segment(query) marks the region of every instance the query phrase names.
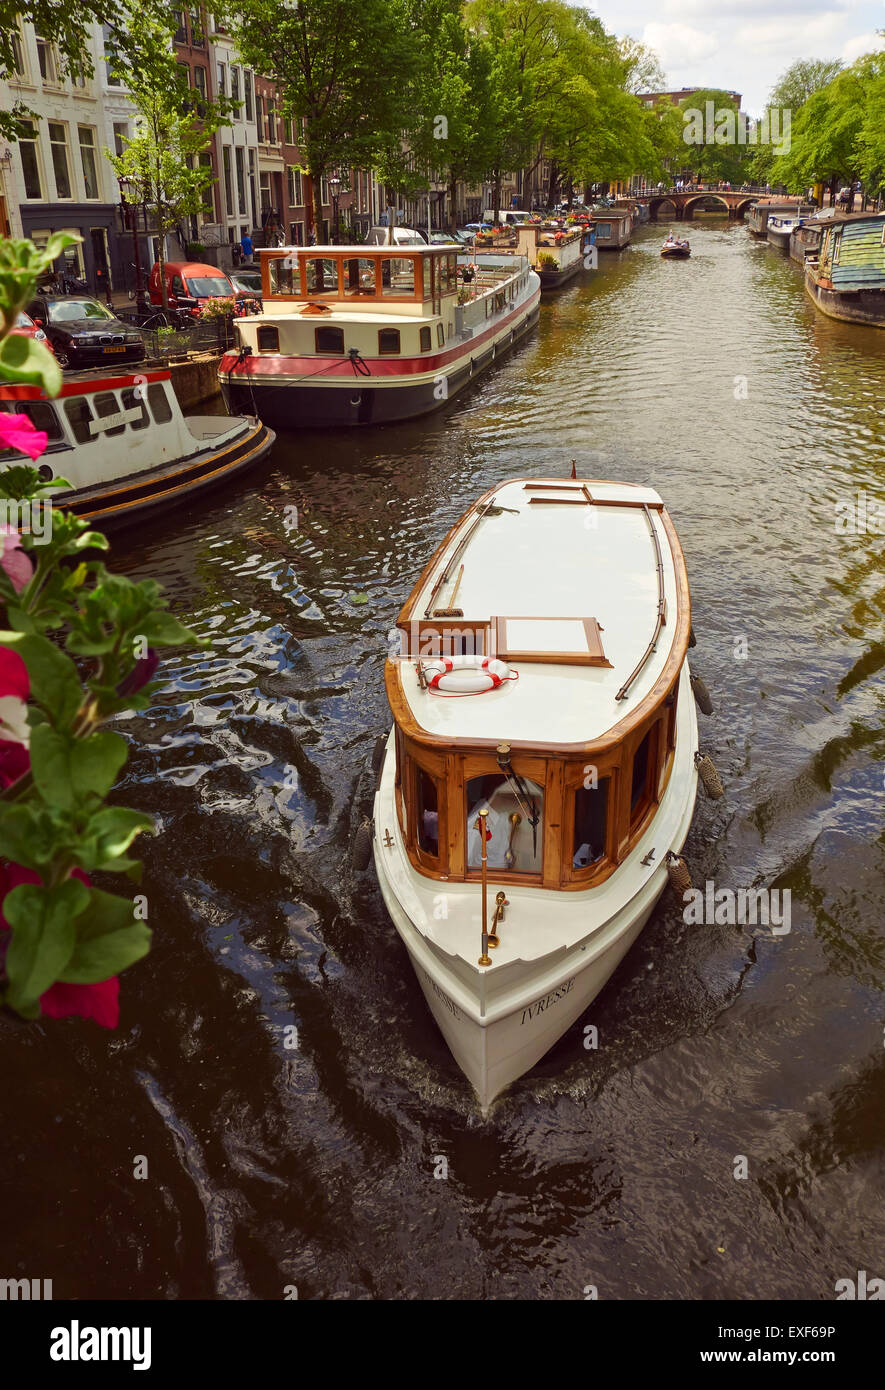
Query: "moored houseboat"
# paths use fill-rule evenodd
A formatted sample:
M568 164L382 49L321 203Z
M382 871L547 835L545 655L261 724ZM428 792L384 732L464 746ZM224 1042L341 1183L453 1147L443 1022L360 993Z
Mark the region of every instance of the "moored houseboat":
M505 250L459 253L448 245L418 247L360 246L261 249L264 313L235 323L241 346L222 357L218 377L229 409L252 409L267 423L285 427L367 425L400 421L435 410L497 360L533 327L539 315L540 283L526 256Z
M803 219L795 225L791 232L789 242L790 258L803 264L808 257L816 257L819 250L824 228L828 223L819 215Z
M599 250L608 249L618 250L628 245L631 239L634 222L634 215L630 208L596 209L592 214L592 220L596 228L596 244Z
M769 219L772 215L783 216L799 216L802 210L798 199L787 200L763 199L749 206L746 212L745 219L752 234L761 239L767 239L767 232Z
M36 429L47 433L47 448L38 461L44 479L63 478L71 485L50 491L52 501L103 528L142 519L146 513L187 503L195 492L220 484L259 461L269 450L276 436L256 418L215 415L184 417L167 367L147 368L142 372L95 369L65 374L59 397L47 398L39 386L0 382L0 411L26 415ZM22 461L22 455L7 449L0 452L0 467Z
M790 213L773 213L769 215L767 223L766 234L768 242L781 250L788 251L792 233L800 224L801 219L797 211Z
M595 998L638 936L669 880L679 896L691 884L680 852L692 820L698 778L714 797L722 791L711 762L699 754L694 696L709 709L708 696L687 666L692 621L685 563L675 528L657 493L649 487L600 481L520 478L500 484L473 505L440 544L398 616L400 648L386 663L386 690L395 725L379 744L373 821L357 830L353 862L363 868L372 849L384 901L415 969L429 1009L485 1111L500 1091L534 1065Z
M821 311L833 318L885 328L885 213L872 214L850 214L824 227L818 256L805 261L805 287Z
M592 243L582 226L546 224L526 224L517 228L518 251L528 257L533 270L538 276L542 292L558 289L572 280L584 266L585 242L588 250Z

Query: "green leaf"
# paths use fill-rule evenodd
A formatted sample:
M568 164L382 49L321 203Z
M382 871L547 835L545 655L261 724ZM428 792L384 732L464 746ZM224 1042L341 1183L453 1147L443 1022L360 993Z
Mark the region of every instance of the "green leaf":
M114 784L128 754L128 744L120 734L108 731L95 733L84 739L78 739L65 732L60 732L43 722L33 728L30 745L32 773L37 790L47 804L69 811L90 794L104 798Z
M58 978L66 983L77 984L97 983L116 975L146 955L150 949L151 933L145 923L134 919L132 901L92 888L87 908L76 920L77 939L74 950Z
M75 664L49 639L30 633L0 631L0 645L15 649L25 662L30 678L32 697L48 712L57 726L70 724L84 700L84 693Z
M68 810L74 807L76 800L71 773L71 758L74 740L68 735L58 732L47 723L40 723L32 729L30 742L31 768L35 787L46 804Z
M82 846L85 853L79 855L84 868L114 870L120 856L124 855L137 835L142 832L155 833L155 824L152 817L127 808L117 807L105 807L91 816L86 833L91 843L88 864L86 860L86 845Z
M4 804L0 810L0 858L33 870L39 870L51 860L54 850L53 839L35 804Z
M193 631L182 624L170 613L164 610L157 610L143 616L140 620L139 636L144 637L150 646L169 646L190 643L200 643L200 639Z
M6 969L9 980L7 1001L13 1009L32 1006L59 977L71 958L76 942L76 919L89 903L89 891L78 879L68 879L51 889L41 885L21 885L5 896L3 903L4 914L12 929L12 938L6 955Z
M75 740L72 758L72 779L78 795L92 793L104 798L112 788L128 757L128 743L119 733L108 731L94 733L88 738Z
M0 376L9 381L41 385L48 396L57 396L62 387L62 372L55 357L40 341L16 333L9 335L0 342Z

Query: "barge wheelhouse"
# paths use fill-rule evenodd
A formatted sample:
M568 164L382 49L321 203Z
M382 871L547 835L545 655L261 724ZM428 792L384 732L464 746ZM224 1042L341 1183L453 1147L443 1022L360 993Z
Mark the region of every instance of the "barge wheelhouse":
M831 318L885 328L885 213L849 215L824 227L817 257L808 257L805 262L805 287L821 311Z
M384 750L374 804L373 854L384 901L412 961L428 1006L485 1110L503 1089L534 1065L591 1003L642 930L663 890L692 820L697 784L697 724L686 656L691 622L686 567L673 523L654 489L610 482L517 479L498 486L472 507L439 546L397 619L402 645L386 664L386 690L395 723Z
M540 286L526 256L477 252L472 256L447 246L359 246L261 249L264 313L236 322L241 348L227 353L220 363L219 378L229 409L254 409L264 422L285 427L363 425L400 421L437 409L511 347L538 322Z
M269 450L276 436L254 417L183 416L167 367L142 372L93 370L65 374L59 397L47 398L38 385L0 382L0 411L27 415L35 429L47 434L47 447L37 463L44 479L64 478L71 486L51 491L52 501L103 528L141 519L147 512L184 505L196 491L223 483L240 471L257 463ZM0 450L0 467L23 461L20 452Z

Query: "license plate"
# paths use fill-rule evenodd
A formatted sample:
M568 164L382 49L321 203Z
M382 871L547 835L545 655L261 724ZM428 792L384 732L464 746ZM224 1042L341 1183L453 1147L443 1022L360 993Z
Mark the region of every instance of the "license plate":
M106 346L102 349L104 353L121 353L126 351L125 346Z

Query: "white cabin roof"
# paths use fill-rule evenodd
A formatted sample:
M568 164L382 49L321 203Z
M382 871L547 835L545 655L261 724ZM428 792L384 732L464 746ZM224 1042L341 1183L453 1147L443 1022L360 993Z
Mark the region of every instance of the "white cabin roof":
M596 618L608 667L511 659L520 677L495 690L463 698L448 698L420 689L413 658L397 662L404 697L419 728L436 737L549 744L581 744L604 738L611 728L632 714L655 686L675 648L680 602L684 610L683 649L687 640L687 586L679 540L670 541L659 496L653 488L585 480L591 497L635 505L603 506L543 502L531 499L580 497L583 481L518 479L501 485L493 494L495 506L514 509L483 517L431 605L430 595L437 578L486 499L469 510L428 571L421 589L401 613L399 621L431 621L442 629L476 618ZM656 629L659 589L657 555L647 518L651 517L660 545L666 618L655 648L622 701L615 697L642 659ZM525 649L552 650L566 629L538 625ZM462 563L464 567L455 603L465 619L425 618L425 609L452 607L449 597ZM535 630L522 625L521 636ZM635 503L649 503L649 513Z

